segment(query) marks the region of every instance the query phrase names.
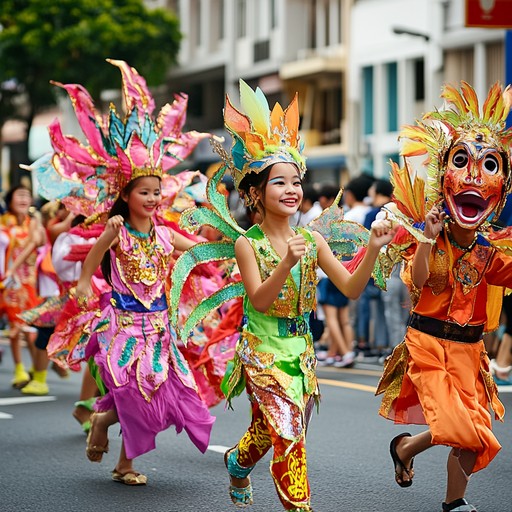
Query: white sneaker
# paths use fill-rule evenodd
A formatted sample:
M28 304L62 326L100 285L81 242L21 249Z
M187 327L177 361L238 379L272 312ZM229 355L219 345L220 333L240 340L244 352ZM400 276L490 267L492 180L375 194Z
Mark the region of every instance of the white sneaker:
M345 368L353 366L355 359L355 353L351 352L349 352L342 357L341 360L336 360L333 364L334 367L339 368Z

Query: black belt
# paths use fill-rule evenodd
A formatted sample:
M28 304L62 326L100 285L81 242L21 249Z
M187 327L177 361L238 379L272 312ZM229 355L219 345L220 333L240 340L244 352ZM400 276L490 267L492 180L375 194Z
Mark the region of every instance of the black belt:
M423 316L416 313L412 313L409 322L409 326L417 330L435 337L457 342L468 343L478 343L482 338L484 325L473 325L461 326L451 322L443 321L430 317Z

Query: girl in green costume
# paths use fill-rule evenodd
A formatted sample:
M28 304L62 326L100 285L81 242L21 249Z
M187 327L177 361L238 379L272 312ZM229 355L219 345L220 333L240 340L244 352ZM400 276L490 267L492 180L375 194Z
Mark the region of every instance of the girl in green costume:
M273 447L273 457L270 470L284 510L310 510L310 491L307 476L305 437L309 417L319 394L315 371L316 361L308 318L315 305L318 265L322 268L337 287L350 298L357 298L365 287L370 276L380 272L374 265L381 247L391 240L394 231L387 219L375 222L370 233L357 223L344 222L337 202L313 222L314 228L291 228L289 219L296 213L303 198L302 179L306 170L303 146L298 136L299 118L297 95L285 110L277 102L271 112L263 92L258 87L255 91L240 80L240 99L243 112L235 108L227 96L224 112L225 126L234 139L229 154L216 139L210 142L225 164L209 179L207 187L208 207L197 207L183 212L179 226L192 232L207 223L224 234L220 241L194 245L177 260L171 278L171 320L184 341L193 335L194 326L211 311L232 299L241 296L244 306L241 334L234 359L228 366L221 388L229 401L246 390L252 405L252 422L241 440L225 454L224 460L230 477L230 498L236 506L248 506L253 500L249 475L255 464ZM235 257L243 282L230 283L203 300L194 308L183 325L179 325L177 312L182 288L192 269L207 261L229 261ZM245 232L232 218L225 198L217 188L227 170L231 173L236 188L247 205L260 214L262 221ZM355 254L354 246L367 245L367 251L352 275L334 256L332 250L339 256Z
M366 255L352 275L336 258L319 232L290 227L289 220L296 212L302 199L301 171L294 162L278 162L257 173L250 173L242 179L239 189L246 198L261 214L263 221L249 230L235 242L235 252L245 289L243 330L237 348L233 369L227 376L227 400L246 389L252 404L252 421L247 431L237 445L224 455L231 481L230 493L233 502L238 505L252 504L252 490L249 478L250 471L272 446L274 451L270 469L280 500L286 510L310 510L310 490L307 475L305 437L308 420L319 393L315 370L316 360L309 325L309 315L315 307L316 270L319 265L340 290L354 300L363 290L371 274L381 246L391 240L393 232L388 221L378 221L373 225Z

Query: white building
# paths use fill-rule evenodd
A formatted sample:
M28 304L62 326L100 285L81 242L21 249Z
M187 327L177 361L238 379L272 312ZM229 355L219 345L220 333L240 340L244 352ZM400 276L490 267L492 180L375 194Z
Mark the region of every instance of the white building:
M347 126L343 101L348 55L348 27L350 0L177 0L169 3L177 12L184 38L182 42L178 68L172 70L169 76L169 85L173 91L183 90L189 94L188 123L196 129L223 133L222 111L226 92L236 106L238 102L238 80L242 78L253 87L259 86L267 96L271 107L277 100L285 107L298 90L301 111L302 135L305 139L310 179L317 181L339 181L341 172L345 167L347 147ZM194 157L207 163L217 159L205 142L196 150Z
M465 27L465 0L355 0L351 15L350 66L348 91L350 108L349 119L351 140L350 144L349 165L352 172L362 169L379 176L387 177L389 170L389 158L397 160L399 148L397 138L401 125L411 124L425 112L442 105L439 96L442 84L446 82L458 85L462 79L474 86L480 98L484 98L490 86L497 81L504 82L504 30Z

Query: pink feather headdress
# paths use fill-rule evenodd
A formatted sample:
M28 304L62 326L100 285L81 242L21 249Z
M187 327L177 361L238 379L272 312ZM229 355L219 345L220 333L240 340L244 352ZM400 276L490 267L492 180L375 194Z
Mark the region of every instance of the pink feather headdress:
M210 133L200 133L195 131L183 132L188 98L186 94L175 95L173 103L164 105L155 119L152 115L155 108L155 103L144 78L124 61L106 59L121 70L125 113L122 118L111 103L108 116L103 117L97 113L91 96L82 85L53 83L66 90L70 98L79 124L86 139L86 144L72 136L63 134L60 122L56 120L50 124L49 131L53 154L41 158L30 166L31 170L36 171L41 195L49 200L60 199L71 212L88 216L108 211L124 187L132 180L144 176L161 176L185 159L194 149L201 139L210 137Z

